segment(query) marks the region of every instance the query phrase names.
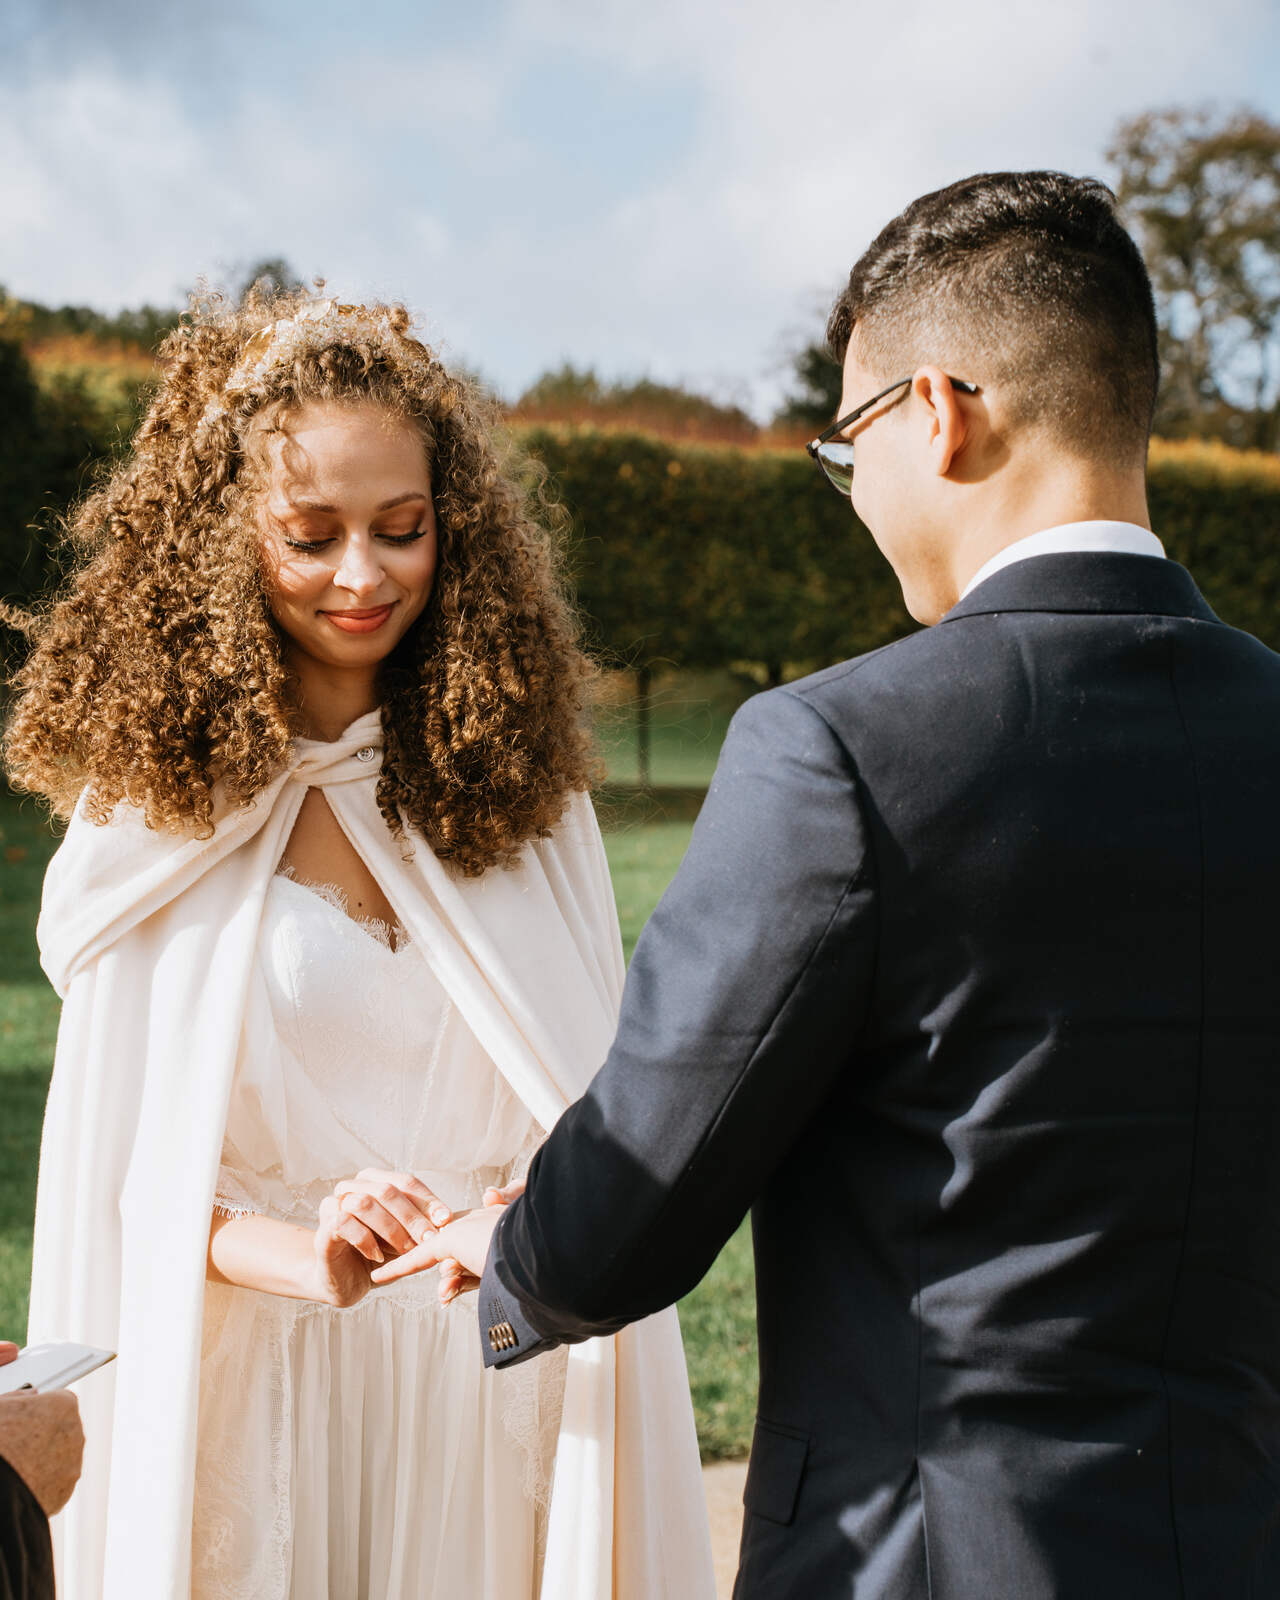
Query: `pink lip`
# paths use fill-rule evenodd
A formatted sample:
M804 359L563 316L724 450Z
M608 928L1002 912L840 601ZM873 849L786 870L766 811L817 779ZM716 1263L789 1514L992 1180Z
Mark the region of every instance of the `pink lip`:
M395 602L375 609L355 610L345 610L341 612L325 611L321 613L342 630L351 633L367 633L375 631L390 617Z

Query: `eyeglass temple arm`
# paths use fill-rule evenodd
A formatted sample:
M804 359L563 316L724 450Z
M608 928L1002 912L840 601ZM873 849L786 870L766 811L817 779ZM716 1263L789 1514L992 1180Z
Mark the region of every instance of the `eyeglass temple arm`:
M814 454L817 446L828 441L837 433L859 417L894 390L912 382L913 378L905 378L890 386L832 424L814 440L805 445L810 454ZM953 388L967 394L976 394L980 387L971 381L949 378Z

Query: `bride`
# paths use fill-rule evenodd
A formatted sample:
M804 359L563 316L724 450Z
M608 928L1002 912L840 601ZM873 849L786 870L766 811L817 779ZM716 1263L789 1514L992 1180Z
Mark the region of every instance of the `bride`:
M604 1059L623 975L616 917L587 787L592 761L582 715L588 676L548 550L472 392L414 338L402 307L346 306L300 294L200 306L166 344L164 379L128 456L75 518L82 561L65 595L27 626L34 638L4 742L10 776L71 821L48 872L38 931L43 964L64 1002L41 1155L29 1337L106 1345L120 1358L84 1386L86 1467L57 1541L66 1600L458 1596L460 1600L697 1600L714 1592L692 1417L675 1312L501 1375L480 1369L473 1296L443 1305L433 1276L373 1287L370 1272L463 1209L514 1195L533 1150Z

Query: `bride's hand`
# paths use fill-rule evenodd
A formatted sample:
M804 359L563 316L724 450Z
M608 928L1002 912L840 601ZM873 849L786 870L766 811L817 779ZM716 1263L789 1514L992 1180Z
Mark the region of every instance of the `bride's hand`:
M331 1194L321 1202L318 1213L318 1226L315 1233L310 1297L322 1303L340 1307L354 1306L367 1295L371 1287L371 1268L385 1259L372 1232L354 1217L342 1211L337 1198Z
M340 1181L319 1208L310 1286L313 1299L340 1307L352 1307L365 1297L372 1287L371 1268L385 1262L389 1254L394 1256L413 1249L418 1242L434 1234L437 1220L446 1223L453 1214L443 1201L412 1174L363 1169L354 1179Z
M400 1255L411 1250L439 1227L448 1223L454 1215L448 1205L411 1173L363 1169L354 1179L338 1182L333 1192L341 1211L357 1219L377 1242L381 1250L378 1263L390 1254Z

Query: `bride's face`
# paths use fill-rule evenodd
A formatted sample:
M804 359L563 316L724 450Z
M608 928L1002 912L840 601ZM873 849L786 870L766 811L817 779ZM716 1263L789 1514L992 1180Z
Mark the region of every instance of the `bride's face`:
M284 432L267 435L268 477L258 505L260 552L273 616L297 652L330 668L366 671L389 654L427 605L436 569L437 543L429 469L421 439L408 423L371 404L310 403L291 417Z

